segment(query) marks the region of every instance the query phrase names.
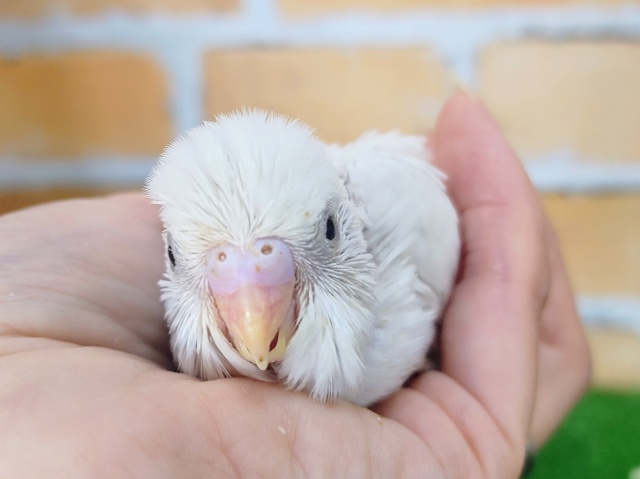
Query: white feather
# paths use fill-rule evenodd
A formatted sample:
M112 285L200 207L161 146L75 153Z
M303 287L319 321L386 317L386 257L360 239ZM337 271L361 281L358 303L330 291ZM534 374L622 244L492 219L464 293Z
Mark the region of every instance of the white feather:
M445 192L442 175L428 163L424 138L368 133L347 147L327 146L315 138L309 126L260 111L245 111L220 117L188 132L167 148L148 179L147 193L160 207L167 245L171 245L176 261L175 268L167 258L166 277L160 282L174 356L181 370L206 379L242 375L268 381L280 381L288 387L307 391L320 400L338 397L369 405L398 388L412 373L424 367L427 350L433 339L434 326L450 293L458 261L459 241L456 213ZM226 242L243 248L262 237L278 237L290 246L296 267L297 328L283 359L263 372L239 355L219 328L217 314L207 287L204 270L207 251ZM329 241L323 236L327 215L336 216L337 240Z
M434 338L436 323L449 296L457 269L460 247L457 214L445 191L443 174L428 163L426 138L416 136L404 136L394 132L385 134L370 132L360 137L357 141L342 148L334 147L348 188L365 226L364 236L376 263L375 310L376 325L373 339L364 358L366 383L354 400L361 404L369 404L382 398L400 387L410 375L426 366L426 353Z

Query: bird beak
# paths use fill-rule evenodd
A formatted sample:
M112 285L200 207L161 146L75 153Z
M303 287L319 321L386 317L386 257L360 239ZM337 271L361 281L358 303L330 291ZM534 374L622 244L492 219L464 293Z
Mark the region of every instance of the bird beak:
M221 316L226 325L235 348L246 359L256 364L261 370L265 370L269 363L280 360L284 355L287 343L292 333L293 313L292 303L293 287L293 281L274 287L267 287L251 285L245 285L231 295L226 296L216 295L216 303Z
M233 246L225 245L214 249L209 252L207 260L207 279L221 320L225 326L232 344L243 358L254 363L260 370L265 370L270 363L281 360L284 356L287 345L293 334L295 324L293 295L295 283L295 269L289 248L280 240L267 238L256 241L245 251Z

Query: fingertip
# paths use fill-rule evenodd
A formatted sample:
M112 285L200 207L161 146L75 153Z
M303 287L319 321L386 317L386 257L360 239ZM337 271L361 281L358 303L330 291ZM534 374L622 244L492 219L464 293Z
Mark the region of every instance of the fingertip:
M451 116L458 116L463 111L468 108L475 108L481 105L482 103L478 96L469 88L462 85L458 85L451 95L447 97L447 98L443 104L437 119L434 131L438 131L441 126L447 123Z
M428 139L428 145L432 148L435 140L443 135L443 128L445 133L452 122L452 118L459 116L460 112L474 103L479 103L480 101L476 95L471 90L471 89L456 81L453 93L449 94L440 108L435 124L425 132ZM438 158L434 158L434 162L437 162Z
M468 136L477 129L481 129L490 136L501 135L500 128L489 111L480 99L467 88L460 86L445 102L436 121L432 136L434 148L440 150L451 141L454 146L462 144L461 140ZM442 162L447 159L445 155L438 155L435 160Z
M460 210L483 203L502 203L518 198L531 202L535 191L520 161L505 137L498 123L483 102L465 89L460 88L445 102L437 121L431 139L431 149L434 165L443 171L448 177L448 189L454 201Z

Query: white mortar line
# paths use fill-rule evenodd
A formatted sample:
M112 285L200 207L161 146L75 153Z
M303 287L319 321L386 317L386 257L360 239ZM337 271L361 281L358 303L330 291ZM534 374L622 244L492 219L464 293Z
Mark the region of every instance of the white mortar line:
M155 55L160 57L170 84L171 98L171 117L174 123L174 137L198 124L204 119L204 73L202 51L198 46L187 42L180 42L173 46L156 51Z
M248 21L256 23L256 22L274 24L278 23L278 20L281 15L280 13L278 0L242 0L242 8Z
M144 183L145 179L155 162L155 158L145 157L114 157L112 158L96 158L84 160L73 159L63 160L32 161L3 159L0 163L0 190L9 190L52 187L107 187L126 186L137 187Z
M591 327L608 328L618 330L628 331L640 334L640 297L602 296L604 297L582 297L578 298L579 311L585 325Z
M211 48L239 48L259 45L267 47L337 47L341 48L423 46L429 47L459 77L472 87L476 84L476 56L486 45L503 40L522 38L592 38L615 37L640 41L640 6L627 5L615 8L579 7L551 8L504 8L475 11L455 10L418 10L407 13L397 13L354 11L311 18L283 18L273 0L244 0L242 12L216 15L171 15L157 13L137 15L114 11L96 16L80 17L60 12L37 21L0 21L0 55L22 55L35 52L59 52L82 49L120 49L146 52L163 59L176 89L172 103L179 129L195 125L202 104L193 94L194 86L199 86L201 66L197 59L204 50Z
M155 158L151 157L106 156L75 159L52 158L39 160L33 160L5 157L0 159L0 189L39 187L45 185L69 185L86 186L104 183L109 184L124 182L135 184L142 182ZM574 162L540 160L528 164L527 169L536 188L543 193L553 192L582 194L613 193L627 192L640 194L640 164L605 164L599 165Z
M367 12L336 14L315 18L280 18L271 3L258 0L245 0L247 11L241 14L227 15L172 16L155 13L143 16L113 13L92 17L76 17L66 14L60 14L34 22L0 21L0 51L6 53L19 53L95 46L108 47L153 48L166 42L187 41L200 44L202 48L220 47L225 48L249 46L257 43L272 46L339 46L346 47L430 44L444 51L458 51L505 39L539 36L553 38L578 35L584 38L610 36L640 39L640 7L631 5L614 8L577 7L557 8L519 8L482 10L477 12L461 11L426 10L397 14Z
M583 7L541 9L519 8L482 10L475 12L468 11L420 10L409 13L382 13L368 12L337 14L311 18L279 17L277 11L266 2L258 0L247 0L247 12L238 14L202 15L170 15L159 13L135 15L115 11L97 16L84 17L61 13L34 21L0 20L0 32L10 33L18 42L2 42L3 48L18 47L28 39L56 38L79 41L139 42L140 38L151 38L155 41L167 35L196 38L205 43L225 46L264 39L266 32L270 33L272 41L279 43L285 40L290 42L337 41L341 44L354 45L365 43L410 42L432 40L437 44L464 41L519 36L531 34L556 36L566 33L589 35L606 33L639 38L640 6L627 6L607 8Z
M590 194L612 192L640 192L640 166L639 162L616 163L601 161L591 161L586 158L578 159L576 154L565 152L558 152L525 162L529 175L540 192L585 193Z

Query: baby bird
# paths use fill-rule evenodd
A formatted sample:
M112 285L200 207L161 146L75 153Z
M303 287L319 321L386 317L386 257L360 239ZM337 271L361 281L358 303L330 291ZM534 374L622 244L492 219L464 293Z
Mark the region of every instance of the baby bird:
M427 367L426 354L434 338L435 326L451 292L458 263L460 246L457 213L445 191L442 174L429 163L425 137L368 132L347 146L327 145L316 138L312 129L300 122L257 109L222 115L187 132L168 146L153 169L146 184L147 195L159 206L166 252L166 273L160 283L175 361L182 372L207 380L238 375L282 384L288 389L305 391L322 401L340 398L367 406L397 390L412 374Z

